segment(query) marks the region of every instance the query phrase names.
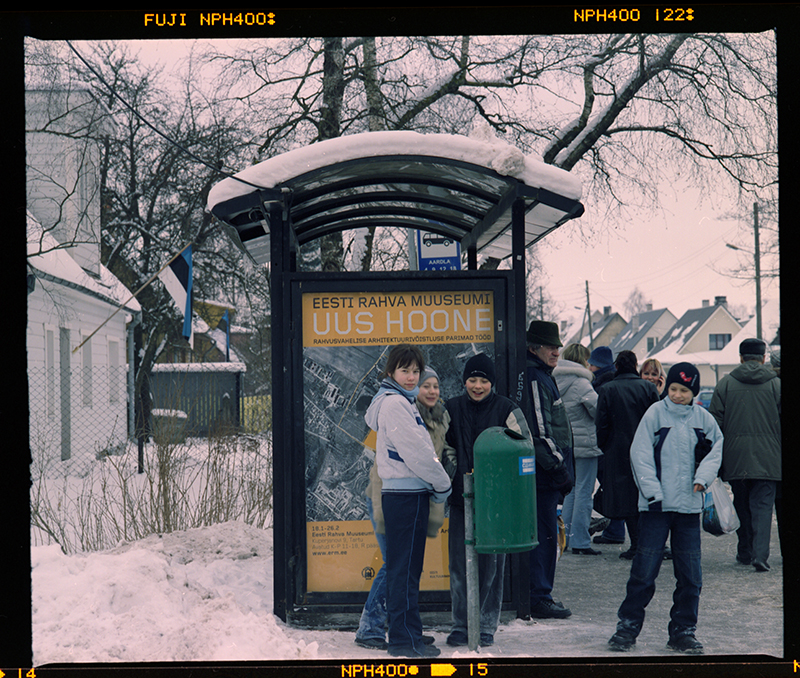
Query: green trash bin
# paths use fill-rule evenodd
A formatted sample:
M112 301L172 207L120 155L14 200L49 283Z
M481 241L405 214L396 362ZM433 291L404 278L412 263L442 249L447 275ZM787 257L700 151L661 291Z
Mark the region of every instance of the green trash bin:
M503 427L491 427L482 432L474 442L474 543L476 553L511 553L527 551L538 545L537 532L535 458L532 443L524 436L513 430Z

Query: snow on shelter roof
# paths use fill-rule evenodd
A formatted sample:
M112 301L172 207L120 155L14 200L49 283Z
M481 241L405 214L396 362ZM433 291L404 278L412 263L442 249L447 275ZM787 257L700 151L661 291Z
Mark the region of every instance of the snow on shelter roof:
M448 236L486 256L503 259L511 254L511 207L516 198L524 199L525 246L532 244L568 220L582 215L581 183L568 172L523 154L519 149L499 140L485 128L476 136L425 134L408 131L389 131L354 134L316 143L281 154L245 169L213 186L208 197L208 209L233 229L235 235L258 264L270 261L271 206L280 205L283 218L293 229L292 240L299 245L333 232L369 226L412 228Z

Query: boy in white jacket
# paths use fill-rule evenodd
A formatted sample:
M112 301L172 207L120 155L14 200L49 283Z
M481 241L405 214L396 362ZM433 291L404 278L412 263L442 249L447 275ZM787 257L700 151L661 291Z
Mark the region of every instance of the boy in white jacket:
M676 586L670 615L668 648L692 654L703 653L703 648L695 636L702 579L700 538L701 532L700 518L703 510L703 494L717 475L721 462L723 436L713 417L704 408L691 404L700 389L699 371L689 363L678 363L670 369L666 381L667 397L650 407L643 416L631 445L631 464L639 492L639 544L633 560L625 598L618 611L617 631L609 641L610 649L627 651L634 645L643 623L646 607L652 598L668 535L670 535Z

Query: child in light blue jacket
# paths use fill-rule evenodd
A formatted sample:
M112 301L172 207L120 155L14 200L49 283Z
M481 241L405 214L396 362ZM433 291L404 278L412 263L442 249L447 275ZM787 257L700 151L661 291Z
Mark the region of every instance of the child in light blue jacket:
M716 477L721 463L723 434L713 417L703 408L692 403L700 388L699 372L691 363L678 363L669 370L665 386L668 396L646 410L631 444L631 464L639 492L639 544L633 560L625 599L619 608L617 630L609 641L610 649L627 650L633 646L642 626L646 607L654 595L656 579L662 562L666 540L670 535L676 586L668 629L668 648L697 655L704 650L695 636L702 579L700 556L701 519L704 492Z

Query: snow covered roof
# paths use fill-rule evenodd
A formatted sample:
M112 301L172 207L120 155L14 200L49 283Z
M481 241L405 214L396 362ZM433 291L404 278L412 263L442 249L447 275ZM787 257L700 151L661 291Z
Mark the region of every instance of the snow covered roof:
M670 365L683 361L688 361L696 364L719 365L735 365L739 363L739 345L744 339L756 337L756 320L754 316L737 332L722 350L711 350L692 353L680 353L679 349L685 345L685 341L662 341L649 356L656 358L665 366ZM776 336L780 326L780 303L776 300L767 300L762 305L762 336L769 346ZM676 340L680 334L687 338L689 330L694 331L697 319L689 328L685 323L681 326L687 331L680 333L680 322L673 327ZM713 311L714 307L699 309L708 312ZM777 350L780 346L770 346L768 350Z
M101 265L99 279L91 276L77 263L65 248L60 248L58 243L41 225L29 211L27 217L27 264L36 271L38 275L85 292L115 306L123 304L125 309L132 312L141 312L141 306L135 298L131 298L131 292L105 267Z
M532 244L566 221L582 215L581 183L567 172L526 155L517 148L495 138L493 132L482 127L470 136L419 133L408 131L370 132L345 136L312 144L268 159L214 185L208 197L208 209L235 230L235 234L258 264L270 259L270 236L275 227L269 208L277 205L293 228L292 236L299 245L333 232L369 226L402 227L437 233L459 240L464 251L474 246L478 253L501 259L511 254L511 205L517 197L525 200L525 246Z
M634 347L650 332L652 328L665 313L670 313L668 309L658 309L660 310L647 311L637 314L615 338L610 345L612 352L616 355L623 350L630 350Z

